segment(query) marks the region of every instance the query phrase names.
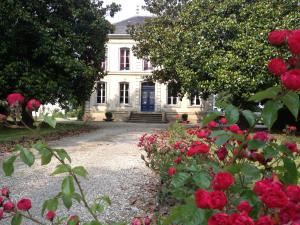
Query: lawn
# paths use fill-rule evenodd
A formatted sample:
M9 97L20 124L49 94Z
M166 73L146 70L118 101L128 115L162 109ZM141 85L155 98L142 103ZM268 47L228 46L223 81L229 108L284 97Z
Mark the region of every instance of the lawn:
M84 124L74 123L58 123L55 129L50 127L45 127L40 129L39 134L39 135L43 136L54 135L65 134L69 132L73 132L77 131L84 130L91 128L90 126ZM3 143L12 141L16 141L26 138L24 139L29 139L35 137L36 135L34 132L24 128L19 128L15 129L9 128L0 128L0 143Z
M288 136L284 134L274 134L272 135L280 141L287 141L294 142L298 144L300 144L300 137L299 135L297 136L288 135Z

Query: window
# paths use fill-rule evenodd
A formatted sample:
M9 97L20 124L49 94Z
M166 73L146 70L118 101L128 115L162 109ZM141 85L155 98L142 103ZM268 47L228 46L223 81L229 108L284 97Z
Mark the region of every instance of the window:
M106 83L104 82L99 82L97 86L97 103L103 104L106 103Z
M151 62L148 60L143 60L143 70L145 71L154 69L153 68Z
M129 83L123 82L124 83L120 83L120 104L129 104Z
M196 91L192 93L191 96L190 100L191 102L191 106L203 106L203 102L199 92L197 91Z
M128 48L121 48L120 51L120 70L129 70L130 68L130 49Z
M107 48L105 51L105 57L104 61L101 62L101 68L103 71L107 71Z
M169 85L168 88L167 103L169 105L177 105L178 101L179 97L178 99L178 95L174 88L171 88Z

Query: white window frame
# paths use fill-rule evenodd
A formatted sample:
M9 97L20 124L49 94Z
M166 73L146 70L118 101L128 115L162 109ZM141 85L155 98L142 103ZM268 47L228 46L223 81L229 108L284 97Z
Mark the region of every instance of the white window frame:
M193 95L191 95L190 100L190 105L192 106L199 107L197 106L203 107L203 99L201 97L199 92L195 92L195 94ZM197 100L199 100L199 102L197 105Z
M169 91L170 89L168 85L167 90L167 105L172 106L177 106L179 103L179 97L177 96L171 96L173 95L169 96ZM169 98L171 101L171 103L169 103ZM176 101L175 105L174 102L174 101Z
M151 60L144 59L143 62L143 71L152 71L153 69L153 67L150 61ZM145 64L147 64L147 69L145 69Z
M129 71L130 69L130 48L127 47L123 47L119 49L119 67L120 71ZM124 51L124 67L123 69L121 63L122 61L122 57L123 57L121 52L122 52L123 49ZM128 69L126 66L127 62L126 61L127 57L126 56L127 54L126 53L128 50Z
M97 83L97 87L96 92L97 92L96 101L97 104L106 104L107 102L107 83L102 81L101 81ZM102 84L104 85L104 90L102 87L99 91L99 85ZM104 100L103 102L103 98L104 96ZM100 101L97 100L100 99ZM100 91L100 96L99 94Z
M123 105L129 105L130 101L129 89L130 87L129 82L120 82L119 85L119 92L120 94L119 99L119 103ZM128 101L126 104L126 91L128 94ZM123 91L123 96L121 96L121 91ZM123 102L122 103L121 97L123 98ZM126 90L126 86L128 87Z

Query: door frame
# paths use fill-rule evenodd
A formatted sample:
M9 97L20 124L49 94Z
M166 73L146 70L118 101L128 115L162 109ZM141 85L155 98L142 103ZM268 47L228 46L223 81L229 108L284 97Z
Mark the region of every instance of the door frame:
M155 112L156 108L156 83L149 81L142 81L140 84L140 96L139 100L140 98L139 104L140 112L147 113L147 112L150 113ZM146 84L150 84L147 86L153 86L154 90L154 106L153 111L142 111L142 96L143 88L144 84L146 87Z

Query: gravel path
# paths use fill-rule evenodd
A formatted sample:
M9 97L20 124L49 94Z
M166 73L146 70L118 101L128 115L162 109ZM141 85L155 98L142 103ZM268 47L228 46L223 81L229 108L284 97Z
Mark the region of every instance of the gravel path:
M164 129L168 125L162 124L141 124L119 123L100 123L100 129L80 136L66 138L50 143L53 147L66 149L71 156L73 166L84 165L89 173L89 180L81 180L84 189L87 193L88 201L91 201L97 197L104 195L109 195L113 203L101 216L102 220L106 222L117 221L128 221L135 216L145 216L152 206L153 207L155 192L154 192L156 180L154 175L144 164L140 157L141 153L137 146L138 139L143 133L150 132L156 129ZM49 175L58 163L53 160L47 167L41 167L40 162L36 162L31 169L17 161L15 171L12 178L5 178L1 170L0 175L0 187L6 186L10 188L13 193L19 193L12 196L13 200L22 197L26 197L31 199L33 205L32 214L36 216L40 216L40 211L43 200L52 197L60 191L60 183L63 176L50 177ZM61 210L57 213L61 215L69 215L76 214L80 215L83 220L89 218L81 206L77 206L69 212ZM9 224L9 222L1 220L0 225ZM27 225L33 224L30 222L23 223ZM0 158L1 165L3 159Z

